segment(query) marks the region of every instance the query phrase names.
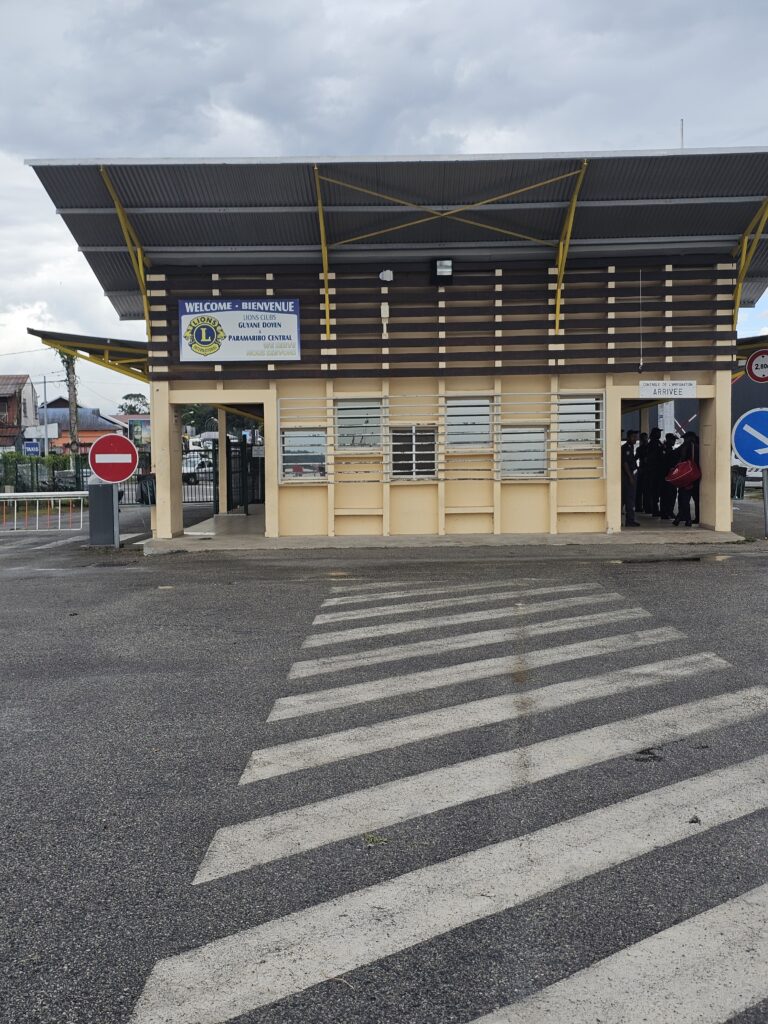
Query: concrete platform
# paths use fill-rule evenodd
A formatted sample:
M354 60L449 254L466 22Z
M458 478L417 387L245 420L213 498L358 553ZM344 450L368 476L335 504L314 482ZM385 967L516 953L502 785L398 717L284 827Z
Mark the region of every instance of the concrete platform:
M641 517L641 528L630 528L614 534L577 533L552 535L536 534L460 534L437 537L430 535L408 535L387 537L363 536L265 538L264 533L264 514L262 506L251 515L227 515L215 516L187 529L183 535L172 539L151 539L143 542L144 554L151 555L179 552L213 552L348 549L468 548L487 547L507 548L516 547L534 547L597 546L601 548L654 545L677 546L733 544L743 541L744 537L732 532L717 532L701 527L686 528L682 525L676 528L670 523Z

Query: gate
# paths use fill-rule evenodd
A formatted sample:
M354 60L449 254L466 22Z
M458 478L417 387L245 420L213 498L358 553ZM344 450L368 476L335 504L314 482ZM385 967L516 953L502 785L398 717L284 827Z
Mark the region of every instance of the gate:
M254 504L263 504L265 499L264 456L263 446L252 445L246 441L232 442L227 438L227 462L228 466L227 487L227 512L240 508L248 515L248 506ZM216 469L216 478L217 510L221 511L218 498L218 466L217 449L214 448L214 462Z

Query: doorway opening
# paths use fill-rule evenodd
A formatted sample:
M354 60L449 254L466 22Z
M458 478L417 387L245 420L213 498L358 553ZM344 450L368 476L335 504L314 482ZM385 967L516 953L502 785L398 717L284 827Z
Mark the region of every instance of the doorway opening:
M665 480L670 471L689 451L684 442L686 435L694 435L694 459L700 461L700 441L699 436L700 412L698 399L690 399L673 402L651 402L632 399L622 401L621 474L622 531L639 527L647 530L668 531L676 526L684 527L689 518L693 527L701 522L701 481L696 481L688 488L679 488ZM634 450L631 456L626 452L627 436L634 436ZM628 479L634 464L634 481Z

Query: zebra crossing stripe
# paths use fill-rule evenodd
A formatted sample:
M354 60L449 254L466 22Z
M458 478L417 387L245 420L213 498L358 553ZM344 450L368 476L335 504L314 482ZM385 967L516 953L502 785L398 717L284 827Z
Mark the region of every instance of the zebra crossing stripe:
M662 627L655 629L614 635L547 648L537 649L514 655L483 659L445 667L386 677L368 682L300 693L277 699L268 717L267 722L320 713L388 698L507 675L517 677L541 667L648 647L683 639L685 635L673 627Z
M499 913L651 851L768 807L768 756L764 756L653 791L525 835L435 864L213 941L197 949L161 960L155 965L134 1010L131 1024L219 1024L472 922ZM689 823L693 811L702 823Z
M470 702L328 734L306 738L254 751L240 781L241 785L450 734L527 716L584 701L596 699L635 688L656 686L692 677L697 680L706 673L727 668L728 663L711 652L615 670L602 675L556 683L538 688Z
M768 713L768 688L754 687L595 727L525 747L473 759L220 829L213 838L195 879L197 884L355 836L531 784L640 750Z
M593 1024L597 1021L648 1024L721 1024L768 997L768 885L764 885L633 945L514 1004L476 1020L473 1024L551 1024L567 1020L568 1024Z
M408 581L389 581L346 584L336 584L331 587L331 592L335 594L357 592L378 591L396 588L417 588L424 585L423 579ZM523 583L540 582L537 578L526 577L515 581L515 583ZM432 585L441 585L448 589L454 589L450 583L444 583L439 580L435 580ZM468 586L465 584L458 587Z
M620 602L622 598L618 593L605 593L574 596L526 604L522 602L512 606L432 617L423 617L392 623L377 623L346 629L312 634L303 642L302 647L307 648L364 640L370 640L407 633L507 618L524 617L530 615L560 611L581 606Z
M453 595L447 598L412 602L358 609L346 609L341 611L317 614L312 625L322 625L334 622L346 622L363 619L368 619L415 612L421 613L425 611L461 607L471 604L487 603L495 601L507 600L521 596L529 597L534 596L597 589L597 585L567 585L569 586L543 587L521 591L519 588L493 591L484 593Z
M302 678L356 668L363 662L367 665L438 655L453 650L462 650L472 647L527 640L532 637L617 623L649 617L650 613L641 608L632 607L625 609L553 620L517 627L483 631L404 644L367 649L349 654L333 655L320 658L294 662L289 673L289 679Z
M504 585L504 581L494 581L496 582L464 584L455 586L450 584L428 585L410 590L402 590L398 584L390 584L390 590L373 593L331 597L324 600L321 607L346 606L353 604L361 604L377 601L401 599L412 599L413 597L446 594L450 595L465 594L476 591L494 590ZM599 590L600 586L595 583L578 585L583 590ZM532 584L542 582L535 580L516 580L514 584L516 588L520 590L520 584L527 583Z

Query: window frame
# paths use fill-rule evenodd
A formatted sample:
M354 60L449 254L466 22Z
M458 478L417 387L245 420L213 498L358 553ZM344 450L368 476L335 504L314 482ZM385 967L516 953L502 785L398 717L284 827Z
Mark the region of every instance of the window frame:
M335 449L346 454L358 452L381 452L384 444L384 402L381 397L363 398L346 398L334 398L334 435ZM346 405L356 405L360 408L378 408L378 426L377 431L378 443L361 445L347 444L342 441L339 427L340 421L339 413L341 408Z
M445 396L444 411L445 450L452 453L457 452L477 451L485 453L494 448L494 402L492 397L485 395ZM462 403L467 405L481 402L486 405L488 418L487 423L487 438L483 440L461 441L452 441L450 437L451 429L451 405ZM475 423L457 427L466 430L467 426L474 427Z
M516 423L500 425L498 439L498 457L499 477L502 481L507 480L546 480L549 476L549 463L550 455L549 446L550 432L547 426L539 423L533 424ZM504 462L505 456L511 454L504 451L504 432L519 432L540 432L543 440L542 461L543 465L541 469L520 470L512 472L505 470Z
M400 425L390 426L389 431L390 448L389 467L390 478L394 481L435 481L438 476L438 428L433 425L404 424ZM400 472L395 468L395 435L397 433L411 432L411 463L412 469L410 473ZM419 432L428 432L432 439L432 456L430 461L431 465L429 472L418 472L418 459L424 455L417 450L417 436Z
M557 401L557 438L556 447L558 451L570 451L577 450L602 451L604 442L605 401L603 392L573 392L569 393L559 393ZM595 404L595 426L591 439L573 438L567 438L563 427L562 412L565 405L578 402L585 403L590 402Z
M280 427L280 483L316 483L320 481L327 483L328 433L325 427L297 427ZM286 454L285 437L290 434L314 435L322 438L322 457L321 470L307 474L303 469L301 473L286 474ZM314 451L310 447L308 451L299 453L303 455L313 455ZM294 466L301 466L302 462L294 462Z

